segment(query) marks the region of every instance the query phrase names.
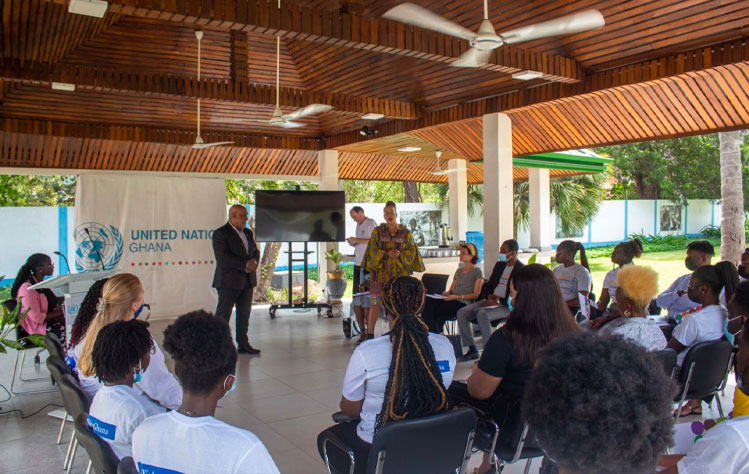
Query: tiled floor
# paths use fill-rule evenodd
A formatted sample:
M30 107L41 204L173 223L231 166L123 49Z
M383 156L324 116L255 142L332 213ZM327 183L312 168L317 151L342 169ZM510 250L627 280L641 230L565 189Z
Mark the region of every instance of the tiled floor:
M267 307L255 307L251 319L251 343L262 350L261 356L240 355L237 370L237 387L233 393L220 402L216 415L220 419L253 432L265 443L283 474L327 472L316 450L316 437L319 432L332 424L330 414L338 410L341 381L355 341L343 338L340 319L317 318L315 311L303 312L278 310L276 320L269 320ZM59 393L15 396L9 401L0 404L0 472L60 472L67 445L69 427L61 445L55 444L60 421L45 414L53 408L47 408L39 414L24 420L17 414L1 414L16 407L30 414L48 403L61 404ZM0 355L0 383L9 387L15 353ZM88 458L80 448L73 467L73 472L84 473ZM163 330L170 320L151 321L151 332L161 342ZM456 378L464 378L469 374L470 363L459 365ZM524 462L505 467L504 473L522 472ZM27 359L25 376L32 375L34 370L32 361ZM717 410L705 410L705 417L717 417ZM726 396L724 406L730 411L730 396ZM471 466L478 465L479 459L477 454L471 461ZM536 472L539 462L535 461L531 472ZM39 387L39 383L25 387Z

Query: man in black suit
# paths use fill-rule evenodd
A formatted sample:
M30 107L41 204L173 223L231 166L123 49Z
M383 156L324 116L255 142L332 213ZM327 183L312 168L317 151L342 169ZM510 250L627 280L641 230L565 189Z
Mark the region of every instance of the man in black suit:
M214 231L212 243L216 261L216 268L213 283L213 287L217 289L219 297L215 315L229 322L232 310L236 304L236 338L239 353L259 354L260 350L252 347L249 343L248 335L249 323L252 301L253 289L257 284L256 271L259 259L259 252L252 231L246 227L248 216L246 208L241 205L233 205L229 212L229 222Z
M484 347L493 331L491 323L508 317L510 313L508 298L510 294L510 282L514 274L524 264L517 259L519 247L517 241L513 239L509 239L501 244L499 260L495 265L488 281L483 285L481 295L477 301L462 308L457 312L457 318L462 344L468 347L468 351L461 357L461 361L479 359L478 349L474 343L472 321L476 321L480 328Z

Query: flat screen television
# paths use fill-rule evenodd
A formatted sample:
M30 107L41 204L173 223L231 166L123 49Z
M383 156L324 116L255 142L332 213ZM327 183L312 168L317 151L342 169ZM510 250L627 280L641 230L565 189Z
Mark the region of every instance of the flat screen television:
M255 191L255 220L256 240L262 242L342 242L345 238L345 193L341 191Z

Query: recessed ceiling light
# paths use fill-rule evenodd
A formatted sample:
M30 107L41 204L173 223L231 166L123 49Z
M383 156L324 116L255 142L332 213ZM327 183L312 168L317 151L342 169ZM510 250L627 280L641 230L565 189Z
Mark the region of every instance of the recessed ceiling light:
M402 147L398 148L398 151L401 152L416 152L421 151L421 147L413 146L404 146L406 147Z
M538 71L526 70L512 75L512 78L518 80L531 80L539 78L543 76L543 73Z
M99 18L103 18L108 8L108 2L101 0L70 0L68 8L69 13L77 14L95 17Z
M384 114L376 113L368 113L364 115L363 114L362 119L367 120L379 120L383 118L384 118Z
M66 83L56 82L52 82L51 87L54 90L70 91L74 91L76 86L74 85L76 84Z

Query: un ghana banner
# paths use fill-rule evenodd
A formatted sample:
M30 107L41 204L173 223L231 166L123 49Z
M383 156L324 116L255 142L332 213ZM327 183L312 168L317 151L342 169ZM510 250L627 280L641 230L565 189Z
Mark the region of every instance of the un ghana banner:
M216 295L211 286L215 264L211 241L213 230L227 221L225 183L223 179L109 175L84 175L78 176L76 192L76 224L75 233L76 253L72 259L77 272L115 269L136 274L144 284L144 301L150 304L152 317L167 317L202 308L214 312L216 304Z

